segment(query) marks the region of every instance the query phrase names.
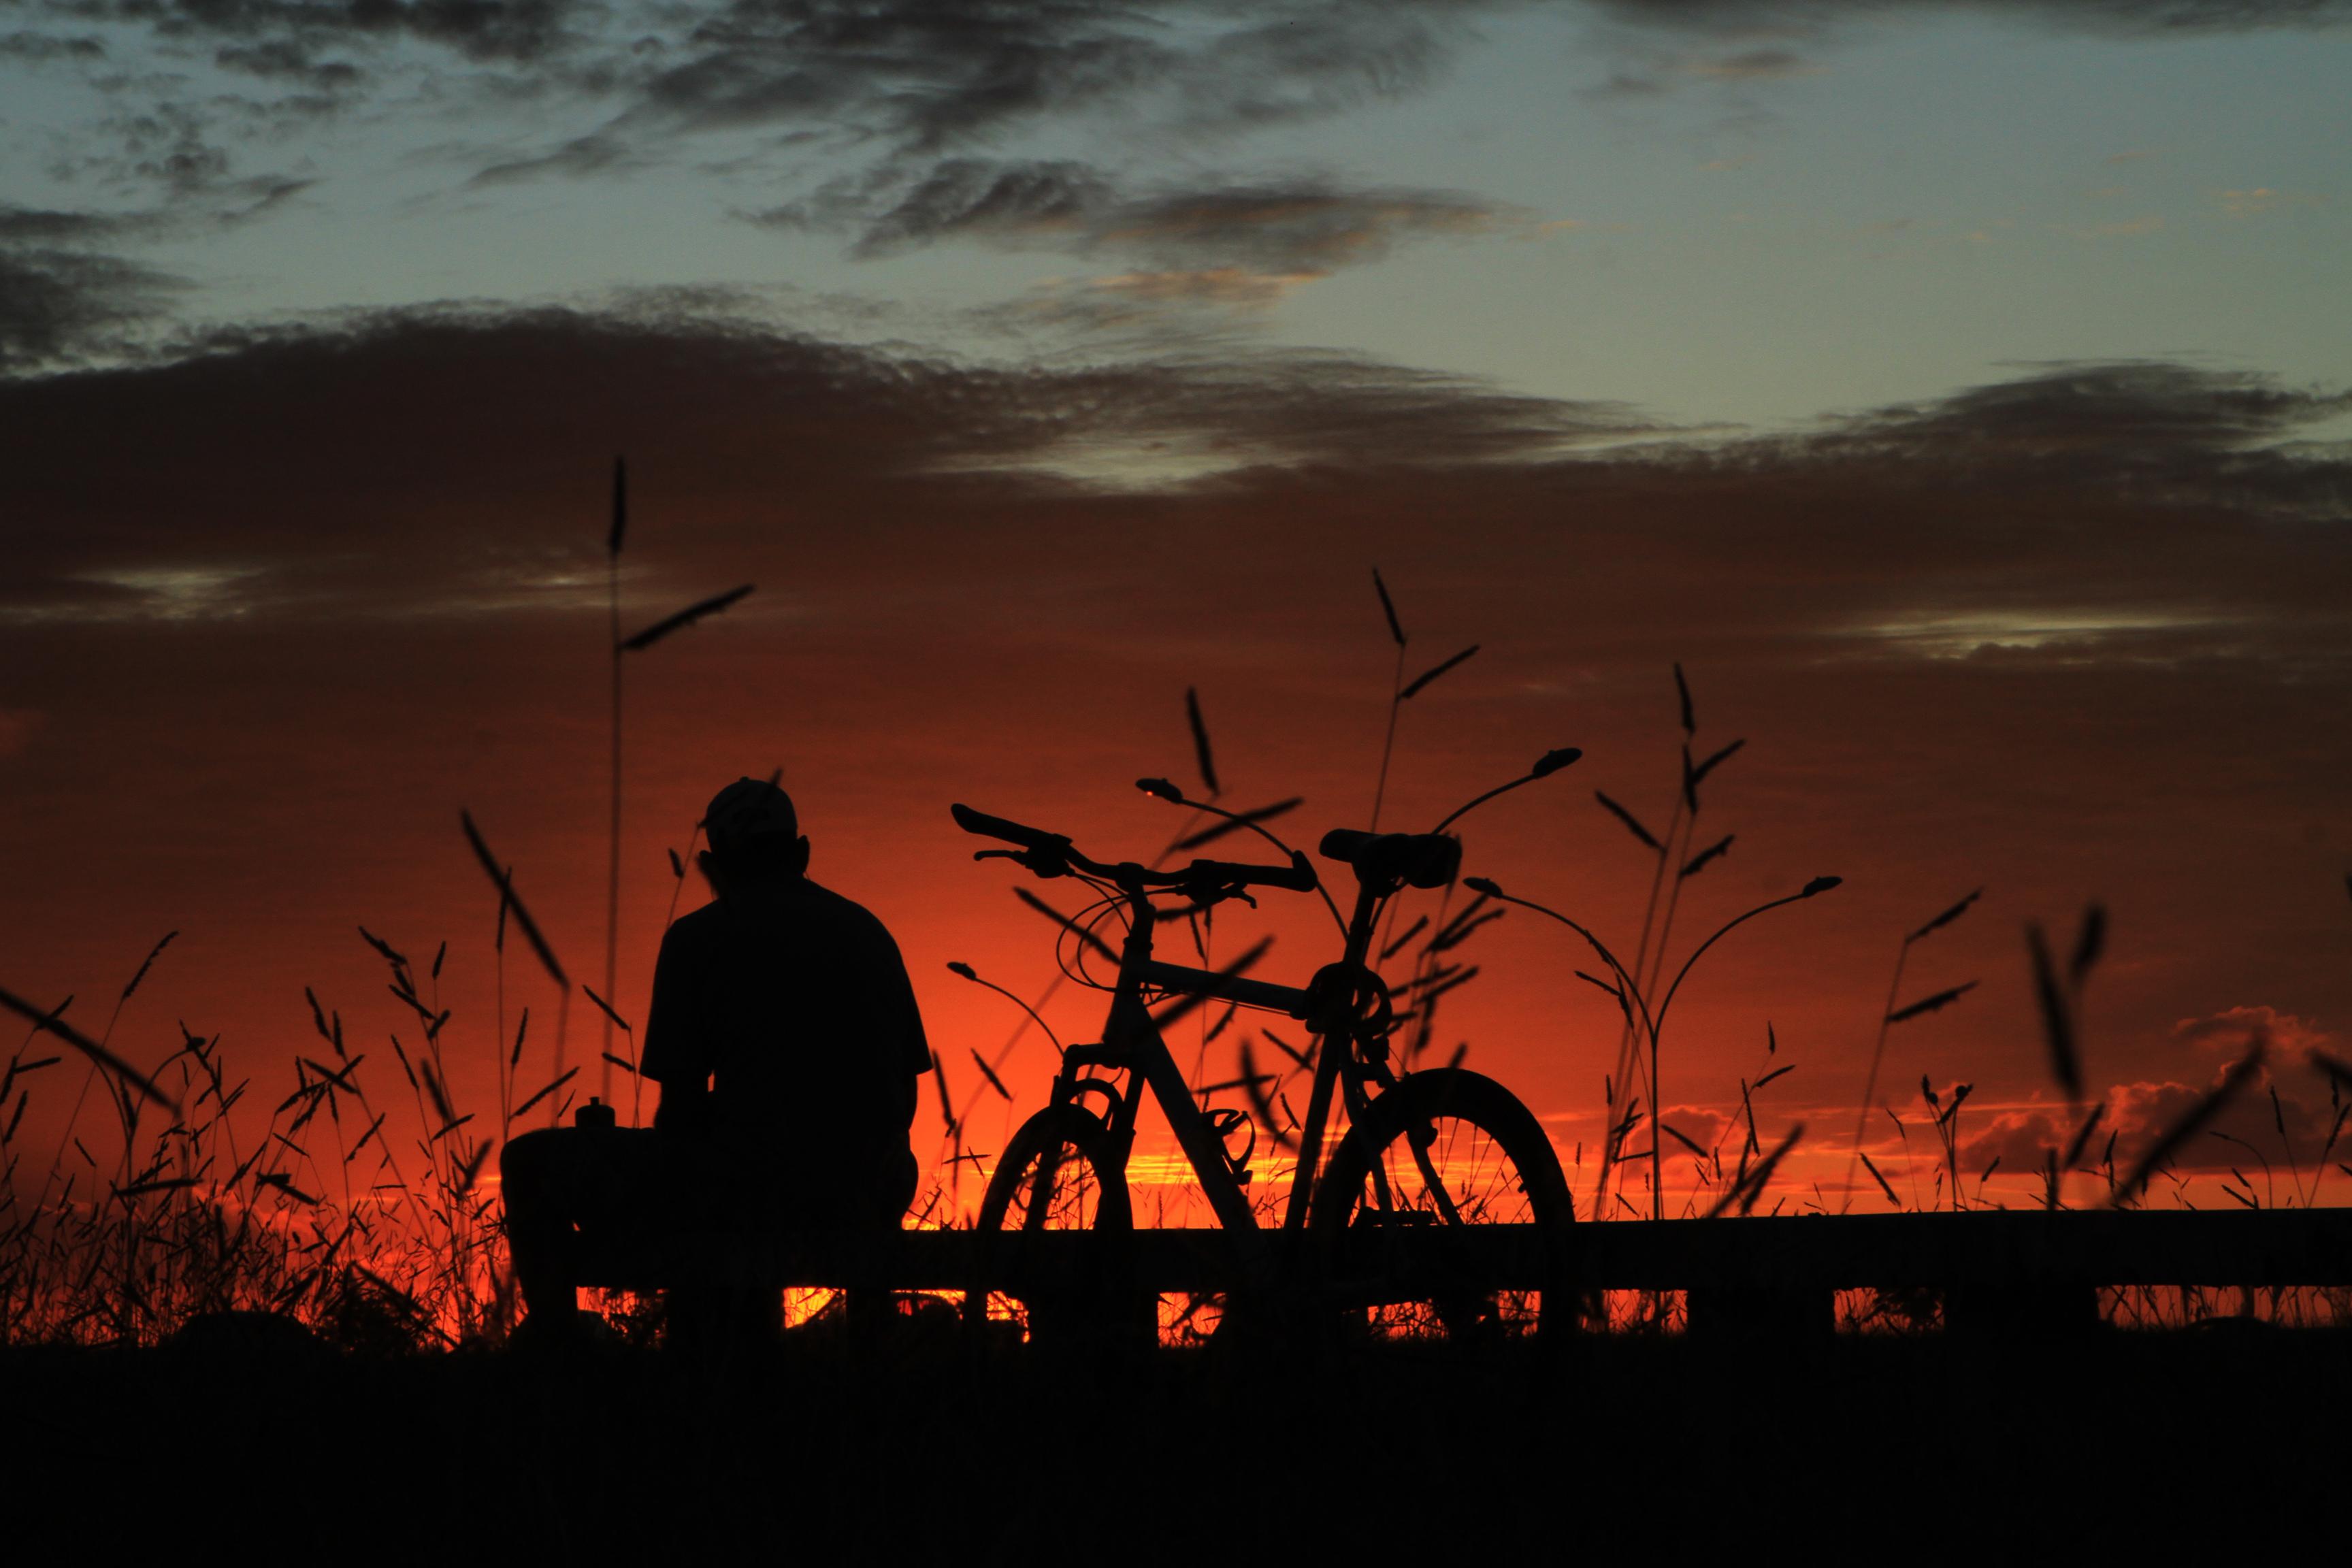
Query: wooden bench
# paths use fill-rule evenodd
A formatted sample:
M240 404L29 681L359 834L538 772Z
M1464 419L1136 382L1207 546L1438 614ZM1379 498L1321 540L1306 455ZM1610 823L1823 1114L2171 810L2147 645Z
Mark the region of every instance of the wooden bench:
M1355 1276L1375 1271L1434 1289L1449 1282L1488 1289L1541 1289L1560 1266L1586 1289L1685 1291L1693 1333L1828 1333L1837 1291L1862 1289L1937 1291L1955 1332L2063 1332L2094 1324L2100 1287L2352 1286L2352 1209L2252 1211L2004 1211L1578 1224L1568 1235L1564 1261L1532 1226L1505 1226L1395 1230L1352 1237L1338 1255L1313 1263ZM611 1285L641 1287L691 1277L760 1288L860 1285L892 1290L1001 1291L1019 1297L1115 1277L1118 1289L1139 1293L1216 1292L1302 1279L1310 1238L1272 1231L1169 1228L1124 1233L909 1231L876 1235L680 1236L645 1268L609 1270Z

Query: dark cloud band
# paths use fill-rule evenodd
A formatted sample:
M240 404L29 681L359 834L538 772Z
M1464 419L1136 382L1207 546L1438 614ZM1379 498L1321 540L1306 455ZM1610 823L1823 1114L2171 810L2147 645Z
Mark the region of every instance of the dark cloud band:
M1790 435L1699 440L1662 429L1624 407L1514 395L1476 382L1349 356L1234 350L1064 369L976 364L878 353L703 314L415 312L356 318L342 326L214 337L188 358L0 384L0 421L17 437L7 545L22 591L55 596L156 565L268 571L323 604L349 598L426 608L578 533L548 511L590 453L628 448L731 515L788 492L813 519L895 513L1006 520L1087 493L1081 471L1163 493L1206 528L1295 506L1402 528L1411 517L1456 518L1465 546L1542 554L1570 547L1631 584L1667 573L1680 616L1717 637L1803 636L1826 655L1885 648L2102 647L2163 660L2203 649L2332 661L2350 654L2336 607L2352 587L2352 551L2337 531L2352 472L2339 448L2294 439L2352 409L2344 393L2172 364L2068 365ZM135 431L142 461L116 460Z

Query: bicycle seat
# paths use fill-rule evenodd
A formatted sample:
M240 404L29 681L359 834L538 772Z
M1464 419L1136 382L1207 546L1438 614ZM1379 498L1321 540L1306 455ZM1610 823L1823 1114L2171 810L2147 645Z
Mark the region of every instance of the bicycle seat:
M1446 834L1376 834L1360 830L1334 829L1325 835L1318 847L1323 857L1349 865L1361 881L1399 882L1420 889L1435 889L1450 883L1459 871L1462 852L1460 841Z

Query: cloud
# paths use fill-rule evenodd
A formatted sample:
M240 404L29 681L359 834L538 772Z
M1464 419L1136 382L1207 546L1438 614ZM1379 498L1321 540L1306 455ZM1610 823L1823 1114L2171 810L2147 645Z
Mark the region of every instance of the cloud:
M365 71L349 60L321 60L306 45L289 38L277 38L252 45L226 44L214 51L214 62L224 68L264 78L295 81L319 93L342 93L358 88L365 79Z
M1097 0L1046 0L976 8L933 5L921 0L786 5L740 0L689 33L682 50L688 58L646 82L640 111L689 130L828 118L885 138L902 152L935 154L1031 121L1118 102L1129 114L1152 109L1163 121L1201 131L1326 115L1374 98L1414 91L1440 69L1459 28L1448 6L1299 0L1239 15L1211 5L1140 10Z
M2311 195L2266 187L2253 187L2242 189L2225 189L2216 193L2216 200L2224 216L2235 218L2247 218L2286 208L2322 205L2326 198Z
M1128 327L1178 331L1190 337L1213 329L1197 320L1173 321L1190 311L1225 314L1268 310L1293 292L1327 276L1322 272L1269 273L1239 267L1133 271L1077 279L1055 279L1042 284L1029 295L984 313L982 319L995 325L1014 327L1034 322L1079 327L1096 332Z
M1756 48L1717 59L1696 62L1685 68L1692 74L1718 79L1739 81L1777 80L1827 73L1828 68L1807 61L1785 48Z
M131 167L179 189L225 179L227 142L420 89L435 106L562 102L562 135L509 148L475 172L477 183L500 184L543 177L613 177L657 163L680 141L744 132L790 138L862 160L876 177L982 155L1022 135L1078 127L1198 148L1259 129L1326 118L1422 92L1449 70L1484 17L1516 8L1520 0L1277 0L1258 8L1186 0L1137 7L1109 0L1004 0L968 6L918 0L721 0L622 10L583 0L389 0L340 6L299 0L34 0L20 8L33 24L0 40L8 58L80 72L105 95L137 109L79 140L133 143L130 154L75 153L110 173ZM1631 53L1598 94L1655 95L1680 80L1710 79L1730 93L1829 68L1813 55L1848 23L1951 7L2014 14L2072 29L2128 34L2335 24L2352 15L2352 0L1580 0ZM219 95L167 107L143 102L200 61L286 92L273 100ZM160 114L186 121L176 133L139 123ZM1660 37L1702 40L1694 50L1660 44Z
M1412 236L1487 234L1521 216L1474 197L1449 192L1346 188L1322 182L1229 185L1173 192L1124 205L1108 216L1097 243L1168 258L1243 264L1264 273L1328 272L1384 256L1399 240Z
M2309 1177L2313 1157L2327 1145L2337 1115L2315 1079L2264 1076L2263 1080L2236 1099L2206 1131L2182 1146L2168 1164L2176 1173L2214 1175L2236 1171L2252 1176L2256 1196L2266 1196L2263 1163L2282 1186L2289 1180L2291 1160ZM2211 1086L2144 1080L2121 1085L2106 1098L2106 1110L2075 1168L2103 1168L2111 1145L2117 1179L2200 1103ZM2078 1125L2064 1108L2003 1110L1979 1130L1965 1135L1960 1154L1961 1173L1971 1187L1998 1156L2000 1173L2011 1178L2033 1176L2042 1170L2053 1150L2063 1156ZM2280 1093L2275 1109L2269 1094L2273 1088Z
M365 5L325 5L300 0L71 0L44 7L51 16L146 28L162 39L180 41L215 39L249 40L251 46L224 64L265 74L315 70L309 53L320 47L353 41L406 39L439 46L473 59L524 61L542 58L575 39L566 24L590 8L572 0L380 0Z
M950 158L906 183L869 176L835 181L810 200L751 216L753 221L777 227L857 229L853 253L869 258L896 255L957 239L1082 255L1114 253L1146 263L1146 268L1091 280L1092 302L1062 301L1062 308L1086 311L1118 295L1120 311L1147 300L1264 306L1300 285L1385 257L1401 241L1433 236L1545 232L1574 224L1538 225L1520 211L1457 192L1351 186L1317 176L1204 184L1125 194L1104 171L1077 161L1003 163Z
M2352 410L2352 392L2284 385L2273 378L2249 373L2219 372L2164 362L2119 362L2033 367L2024 377L1967 390L1930 403L1899 405L1831 424L1800 440L1805 448L1824 458L1900 450L1915 461L1954 464L1994 458L2028 463L2094 453L2118 476L2146 467L2164 468L2210 466L2235 479L2244 476L2231 454ZM2251 468L2263 460L2249 451L2243 461Z
M2265 1160L2282 1181L2294 1166L2305 1169L2342 1130L2325 1079L2307 1065L2311 1049L2334 1049L2333 1038L2305 1019L2266 1005L2238 1006L2175 1024L2163 1054L2176 1063L2186 1050L2201 1068L2187 1082L2169 1078L2123 1082L2098 1097L2102 1120L2087 1143L2083 1163L2098 1165L2111 1146L2118 1176L2198 1106L2260 1032L2269 1042L2272 1055L2252 1086L2225 1108L2207 1131L2183 1147L2171 1164L2180 1173L2250 1173L2261 1184ZM2053 1148L2063 1154L2080 1123L2066 1107L2025 1106L2004 1109L1964 1139L1962 1170L1972 1181L1998 1155L2003 1171L2015 1177L2040 1172Z
M1119 274L1089 280L1088 287L1097 291L1134 300L1216 303L1252 307L1267 306L1303 284L1324 275L1313 272L1278 274L1235 268L1218 268L1186 271L1179 270Z
M1767 643L1825 665L1934 659L2032 669L2289 660L2311 680L2352 665L2339 605L2352 587L2352 555L2311 529L2342 514L2352 470L2339 449L2296 437L2352 406L2344 392L2161 363L2032 367L2010 380L1769 437L1681 436L1620 406L1518 396L1476 381L1348 356L1202 342L1091 365L982 363L861 349L750 323L690 301L652 300L630 313L424 310L202 339L194 355L0 387L0 418L18 436L14 517L12 599L20 615L160 616L164 601L124 588L126 573L259 569L225 589L301 614L349 600L411 613L503 581L530 531L542 496L563 492L583 450L626 449L731 497L773 482L814 500L950 515L977 497L1061 497L1099 483L1180 489L1213 511L1323 474L1335 505L1456 517L1604 563L1624 591L1591 611L1586 635L1686 649ZM1203 296L1224 305L1269 285L1262 273L1116 273L1045 298L1109 310ZM176 498L218 471L270 476L188 560ZM1629 611L1662 594L1675 601L1680 634ZM142 433L140 466L110 459L129 429ZM40 352L58 353L76 320L61 310ZM1711 563L1697 579L1672 565L1696 550ZM94 305L85 331L122 324Z
M814 200L761 214L756 220L777 226L833 227L862 226L855 252L877 258L919 248L950 238L974 238L1012 245L1054 244L1081 248L1097 241L1104 220L1120 203L1109 178L1088 163L1069 160L1008 163L961 158L943 160L909 184L892 190L887 180L856 179L833 182Z
M477 187L521 183L544 175L592 176L640 165L645 160L622 139L606 130L572 139L551 150L518 159L484 165L467 183Z
M2172 1043L2233 1060L2244 1051L2249 1041L2259 1032L2268 1042L2275 1061L2302 1062L2313 1049L2333 1049L2332 1037L2308 1020L2265 1005L2232 1007L2216 1014L2179 1021L2171 1031Z
M1709 83L1730 98L1729 125L1755 127L1769 121L1767 99L1748 89L1829 71L1821 55L1906 19L1967 14L2006 19L2063 34L2092 36L2123 41L2194 34L2250 32L2280 27L2330 27L2352 23L2352 0L1583 0L1579 8L1599 18L1591 43L1607 60L1607 75L1581 95L1601 100L1638 100L1664 97L1692 82Z
M751 130L785 130L865 153L882 173L907 160L937 160L1038 126L1117 112L1124 125L1191 139L1333 114L1374 100L1414 93L1443 71L1477 5L1456 6L1402 0L1287 0L1246 13L1207 2L1138 8L1101 0L1014 0L985 6L947 6L926 0L731 0L724 5L677 8L591 35L584 10L555 14L534 50L509 52L518 79L611 105L602 125L550 151L501 160L494 177L604 172L649 156L654 146L683 137Z
M1263 352L1065 369L980 365L857 349L656 304L635 315L448 310L365 315L308 328L213 334L186 356L39 381L0 381L0 415L25 452L47 451L12 481L11 518L56 520L16 525L6 605L18 621L208 615L262 592L289 615L346 599L424 609L443 591L499 578L509 566L480 552L479 528L504 509L527 517L574 463L581 442L647 453L740 483L776 469L778 431L794 432L793 485L802 492L1001 490L1007 481L956 476L1023 472L1043 492L1066 488L1052 473L1072 457L1175 444L1214 455L1214 467L1459 465L1504 460L1642 428L1624 409L1507 395L1466 379L1334 353ZM188 560L173 498L191 473L217 466L269 472L271 491L206 535L202 559ZM316 506L332 495L341 538L404 539L398 563L318 545ZM140 432L141 464L108 460L130 430Z
M122 352L164 320L169 306L190 287L185 279L115 253L122 246L237 225L263 216L309 187L308 180L246 180L153 207L112 211L24 207L0 202L0 375Z
M153 215L136 213L128 214L24 207L0 203L0 245L54 243L84 244L152 229L156 224Z
M0 207L0 374L11 374L81 358L119 346L140 326L154 319L183 283L167 274L120 258L93 251L38 244L8 244L12 237L31 238L79 238L103 226L83 215L37 213Z
M0 58L24 64L37 64L61 60L93 62L105 58L107 52L103 39L87 35L53 35L21 29L0 37Z
M110 190L136 186L152 187L161 207L149 215L159 230L172 220L226 219L250 215L253 205L266 205L313 182L281 174L237 174L229 142L247 133L275 134L330 110L288 101L263 105L225 95L194 103L159 98L116 109L68 143L48 172L62 183L83 181L93 176Z
M1600 10L1622 21L1693 31L1745 36L1822 32L1846 21L1937 12L1968 11L2027 19L2064 30L2132 36L2189 32L2237 32L2275 27L2327 26L2352 21L2352 4L2345 0L1594 0Z

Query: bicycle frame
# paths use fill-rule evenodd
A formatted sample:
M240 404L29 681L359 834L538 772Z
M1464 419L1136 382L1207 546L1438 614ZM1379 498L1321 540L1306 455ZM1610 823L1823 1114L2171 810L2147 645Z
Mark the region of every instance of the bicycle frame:
M1242 1190L1248 1174L1227 1152L1224 1140L1187 1084L1144 997L1147 990L1278 1011L1305 1024L1315 1041L1313 1083L1282 1223L1284 1231L1304 1228L1337 1093L1356 1116L1367 1101L1364 1081L1392 1083L1382 1037L1374 1051L1357 1049L1367 1041L1356 999L1366 994L1385 999L1385 990L1366 963L1381 907L1399 883L1360 874L1359 896L1348 927L1343 956L1303 988L1283 986L1235 974L1166 963L1152 957L1156 922L1149 891L1139 883L1119 888L1132 917L1101 1045L1071 1047L1053 1086L1054 1105L1076 1104L1087 1094L1101 1093L1112 1102L1104 1120L1123 1169L1147 1090L1158 1100L1222 1227L1259 1229L1256 1215ZM1042 1223L1057 1162L1051 1153L1039 1163L1026 1215L1031 1225ZM1080 1075L1093 1066L1129 1074L1124 1088L1108 1079Z

